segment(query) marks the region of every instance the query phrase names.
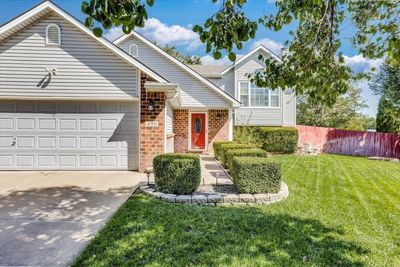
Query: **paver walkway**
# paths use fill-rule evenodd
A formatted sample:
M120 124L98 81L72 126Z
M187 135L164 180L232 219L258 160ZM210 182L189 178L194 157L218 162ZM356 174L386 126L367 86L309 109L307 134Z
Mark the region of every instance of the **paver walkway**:
M233 184L229 177L228 177L224 171L216 161L213 155L211 154L202 154L200 155L201 161L201 167L202 179L201 184L209 185L208 184L214 185L218 184L219 185L231 185Z

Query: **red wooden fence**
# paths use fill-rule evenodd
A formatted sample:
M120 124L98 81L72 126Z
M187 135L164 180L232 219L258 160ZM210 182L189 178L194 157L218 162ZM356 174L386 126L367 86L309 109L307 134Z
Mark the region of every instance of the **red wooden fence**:
M299 132L299 146L301 146L305 143L308 143L325 153L362 156L374 156L385 157L400 158L400 135L395 134L371 132L357 131L343 130L332 128L297 125L296 127Z

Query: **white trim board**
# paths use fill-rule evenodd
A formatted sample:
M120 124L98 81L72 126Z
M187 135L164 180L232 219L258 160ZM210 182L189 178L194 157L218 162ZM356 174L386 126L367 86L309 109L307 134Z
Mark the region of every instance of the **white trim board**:
M157 81L162 82L168 83L168 80L167 80L124 51L115 45L111 42L102 37L100 38L96 37L91 30L84 25L78 20L62 9L53 3L49 1L45 1L18 17L12 20L0 27L0 36L13 29L14 28L18 27L18 25L30 19L41 12L46 10L50 10L56 13L74 25L79 29L87 34L104 46L109 49L115 54L130 64L140 69L149 75ZM4 40L0 40L1 43ZM17 29L18 31L22 29Z
M239 59L229 66L222 71L221 74L223 75L225 74L235 66L239 64L260 50L266 53L279 62L281 62L281 58L279 57L270 50L262 45L260 45L258 46L244 56Z
M167 58L174 63L189 73L215 91L227 99L232 103L233 107L240 107L240 102L232 96L211 82L206 78L197 72L167 53L149 40L145 38L145 37L134 31L129 34L123 35L112 42L117 45L119 44L131 36L136 38L143 42L150 47Z

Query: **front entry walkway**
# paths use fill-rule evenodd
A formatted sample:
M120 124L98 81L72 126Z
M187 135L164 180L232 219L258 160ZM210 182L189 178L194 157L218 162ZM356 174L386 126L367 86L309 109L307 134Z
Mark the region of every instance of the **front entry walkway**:
M107 220L132 193L141 181L146 181L146 175L135 172L91 172L87 171L77 172L53 172L0 172L0 266L67 266L77 256L87 243L104 224Z
M200 155L201 161L201 167L202 179L201 184L210 185L232 185L233 183L221 167L216 161L213 155L209 154L202 154Z

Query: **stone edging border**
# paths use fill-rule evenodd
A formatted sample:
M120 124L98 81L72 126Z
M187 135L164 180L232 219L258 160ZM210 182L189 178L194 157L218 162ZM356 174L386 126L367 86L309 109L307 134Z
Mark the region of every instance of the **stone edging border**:
M139 189L141 191L145 194L154 198L164 201L172 203L188 204L199 205L220 205L243 204L259 204L266 205L281 201L288 197L289 191L287 185L283 182L281 182L281 187L279 193L257 194L234 194L202 193L198 193L191 195L183 195L167 194L160 192L156 191L149 186L145 185L140 186Z

